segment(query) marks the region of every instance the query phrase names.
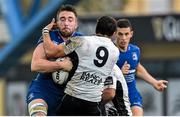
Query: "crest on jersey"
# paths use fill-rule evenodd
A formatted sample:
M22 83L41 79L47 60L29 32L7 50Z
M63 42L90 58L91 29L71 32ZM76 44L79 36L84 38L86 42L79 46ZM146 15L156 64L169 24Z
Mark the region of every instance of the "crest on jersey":
M138 60L138 58L136 52L133 52L132 55L133 60Z

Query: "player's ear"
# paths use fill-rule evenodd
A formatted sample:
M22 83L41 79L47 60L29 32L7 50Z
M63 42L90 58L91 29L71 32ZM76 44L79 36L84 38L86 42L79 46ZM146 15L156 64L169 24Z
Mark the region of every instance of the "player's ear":
M76 30L78 30L78 22L75 27Z
M75 29L77 30L79 25L78 22L78 18L76 21Z
M134 31L131 31L131 38L133 35Z

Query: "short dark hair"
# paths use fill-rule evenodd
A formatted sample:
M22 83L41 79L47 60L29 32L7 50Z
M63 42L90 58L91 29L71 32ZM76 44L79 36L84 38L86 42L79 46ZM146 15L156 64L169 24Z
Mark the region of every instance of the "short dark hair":
M120 28L126 28L130 27L131 30L133 30L131 23L128 19L119 19L117 22L117 27Z
M96 34L100 34L110 36L114 35L113 34L117 29L116 21L113 17L107 16L104 16L100 17L97 21L96 30Z
M76 10L72 5L66 4L67 5L62 5L61 7L57 12L57 20L59 16L59 14L60 12L65 11L73 12L76 17L77 17L77 13Z

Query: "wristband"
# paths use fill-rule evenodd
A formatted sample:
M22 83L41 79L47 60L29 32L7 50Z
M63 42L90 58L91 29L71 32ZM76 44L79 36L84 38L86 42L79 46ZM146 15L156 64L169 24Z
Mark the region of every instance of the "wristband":
M49 32L48 28L46 26L44 29L43 27L42 34L48 34Z

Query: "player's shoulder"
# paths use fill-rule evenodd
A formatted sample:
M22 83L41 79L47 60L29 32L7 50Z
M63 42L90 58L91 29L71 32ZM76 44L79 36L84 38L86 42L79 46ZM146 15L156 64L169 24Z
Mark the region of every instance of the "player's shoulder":
M84 36L84 34L80 32L76 32L72 35L75 36Z
M115 64L113 68L113 72L119 72L120 70L120 68Z
M49 32L51 39L52 40L58 40L58 30L52 30ZM43 42L43 36L41 34L41 36L38 40L37 45L38 45Z
M94 36L88 36L82 35L80 36L75 36L75 38L77 38L81 40L81 41L85 41L92 42L90 40L96 39L96 37Z
M78 35L74 36L67 38L71 41L76 41L74 42L82 41L88 38L88 36L81 35Z
M52 40L54 40L58 39L58 36L60 39L59 33L60 35L59 30L55 29L53 31L52 29L49 33L50 36Z
M59 31L58 29L54 29L49 32L51 37L52 34L53 35L58 35Z
M133 44L129 44L129 49L132 50L140 51L140 49L137 45Z

